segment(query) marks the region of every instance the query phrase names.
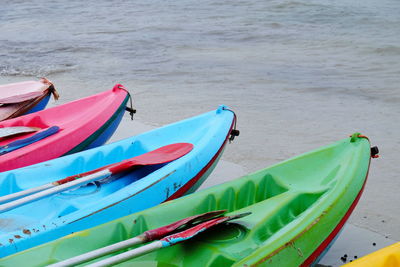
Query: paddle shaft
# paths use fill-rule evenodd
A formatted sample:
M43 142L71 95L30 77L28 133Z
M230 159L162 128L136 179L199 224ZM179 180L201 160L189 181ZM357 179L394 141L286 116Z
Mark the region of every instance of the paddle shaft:
M158 240L138 248L130 250L126 252L117 255L92 264L86 265L86 267L99 267L108 266L122 262L132 258L140 256L151 252L161 248L163 247L163 242Z
M0 197L0 203L8 202L13 200L45 190L51 188L75 181L75 180L85 178L93 174L99 173L99 172L108 168L113 174L114 174L125 170L133 166L127 166L125 162L133 163L133 157L131 160L127 160L122 163L117 163L106 166L87 172L65 178L39 186L10 194ZM125 165L118 169L115 167L125 164ZM69 187L64 187L67 188Z
M101 178L106 177L112 174L109 170L103 170L84 177L80 179L76 180L39 192L7 203L0 205L0 213L5 212L33 201L38 200L47 196L61 192L84 183L88 183Z
M15 199L20 198L24 196L30 195L34 193L42 191L49 188L53 187L53 183L49 183L44 185L32 188L14 193L3 196L0 197L0 203L2 203L14 200Z
M198 223L209 220L215 217L223 214L227 210L216 210L218 211L213 211L188 217L172 223L171 224L154 229L149 230L135 237L101 248L76 256L54 264L50 265L51 267L72 266L83 263L96 258L115 252L119 250L123 249L139 244L148 242L165 237L175 231L179 228L190 225L194 223Z
M52 182L39 186L31 188L21 191L10 194L0 197L0 203L8 202L13 200L16 199L26 196L51 188L67 183L74 181L74 180L85 178L92 174L95 174L112 166L118 165L118 163L99 168L95 170L80 174L67 177L54 182ZM114 172L112 173L116 173L118 172Z
M88 261L120 250L123 249L133 246L137 244L140 244L146 241L146 239L144 235L139 235L139 236L126 240L107 246L80 255L48 266L49 267L61 267L74 266Z
M128 251L111 257L97 262L87 266L93 267L108 266L122 262L130 259L136 257L149 253L160 248L172 246L190 239L202 232L216 225L227 221L245 216L246 216L250 213L241 214L230 216L219 217L208 220L192 227L181 232L175 233L141 247L133 249Z
M106 166L78 175L74 175L39 187L26 190L20 192L20 195L27 195L22 193L23 192L37 192L37 193L0 205L0 213L1 213L25 204L59 192L61 192L84 183L88 183L114 174L129 170L136 166L151 165L155 165L169 162L177 159L187 154L193 149L193 145L188 143L177 143L164 146L157 149L129 159L124 161ZM2 202L10 196L12 200L16 197L11 194L2 198ZM45 190L38 192L42 188L46 189Z

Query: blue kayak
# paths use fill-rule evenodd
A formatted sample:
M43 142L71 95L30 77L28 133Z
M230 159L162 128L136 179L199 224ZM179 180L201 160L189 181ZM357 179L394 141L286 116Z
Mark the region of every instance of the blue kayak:
M24 190L37 187L67 177L87 172L137 156L145 154L167 145L178 143L188 143L193 145L191 151L185 155L171 162L155 165L143 166L127 172L69 189L65 191L42 198L0 213L0 258L58 238L74 232L80 231L159 204L165 201L176 198L196 190L212 171L220 157L227 140L238 132L232 130L236 123L236 117L233 112L223 105L216 110L141 134L121 141L49 161L11 171L0 173L0 197ZM6 204L0 202L0 208Z

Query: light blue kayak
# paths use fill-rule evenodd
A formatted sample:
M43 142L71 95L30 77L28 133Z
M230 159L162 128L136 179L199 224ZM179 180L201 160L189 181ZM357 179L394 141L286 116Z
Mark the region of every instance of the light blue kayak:
M188 143L193 144L193 149L187 154L180 158L169 163L151 166L146 166L118 175L112 179L102 180L40 199L4 212L0 213L0 258L61 237L74 232L89 228L106 222L159 204L165 201L179 197L197 189L208 176L217 163L227 141L232 135L236 120L234 113L222 105L216 110L166 126L111 144L38 164L6 172L0 173L0 196L6 195L38 186L70 176L86 172L152 151L166 145L177 143Z

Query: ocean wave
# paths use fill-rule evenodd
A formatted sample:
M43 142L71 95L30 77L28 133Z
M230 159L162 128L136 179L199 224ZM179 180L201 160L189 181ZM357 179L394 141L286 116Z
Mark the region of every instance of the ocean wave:
M323 7L326 5L313 3L306 1L307 2L295 1L285 1L287 2L282 2L273 6L272 7L272 8L283 9L288 9L306 7Z
M389 45L387 46L381 47L374 49L374 51L372 52L382 55L387 55L391 56L391 55L395 56L399 56L400 54L400 46Z
M44 66L16 67L17 66L6 65L0 66L0 76L30 76L41 77L48 76L56 74L63 73L71 71L77 67L76 65L68 64L61 64L63 65L51 66L53 65Z

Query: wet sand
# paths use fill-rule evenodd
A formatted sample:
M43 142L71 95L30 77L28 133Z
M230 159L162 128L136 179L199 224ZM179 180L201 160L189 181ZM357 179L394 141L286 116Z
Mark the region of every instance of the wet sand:
M339 237L333 245L328 252L322 259L319 263L319 265L324 266L340 266L351 261L371 253L379 249L383 248L396 242L396 241L387 237L371 231L355 226L351 223L347 223L341 233Z

